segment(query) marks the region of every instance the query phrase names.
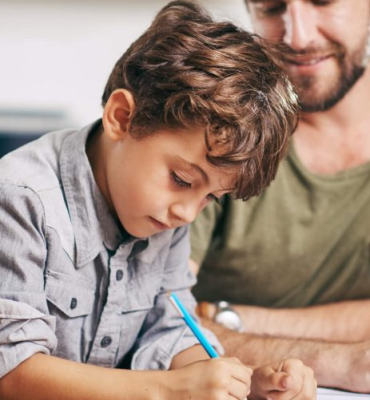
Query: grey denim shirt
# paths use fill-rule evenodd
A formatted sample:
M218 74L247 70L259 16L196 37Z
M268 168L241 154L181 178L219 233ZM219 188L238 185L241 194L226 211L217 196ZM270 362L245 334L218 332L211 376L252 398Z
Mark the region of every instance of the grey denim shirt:
M116 367L129 358L129 366L133 369L168 369L173 355L198 343L167 299L166 291L175 291L190 311L194 309L195 301L188 288L196 282L188 268L189 244L187 227L166 231L143 240L125 235L109 212L103 197L96 184L85 150L87 137L98 122L79 131L67 130L51 133L11 153L0 160L0 378L38 351L71 360L108 367ZM221 349L217 341L210 332L206 332L212 344Z

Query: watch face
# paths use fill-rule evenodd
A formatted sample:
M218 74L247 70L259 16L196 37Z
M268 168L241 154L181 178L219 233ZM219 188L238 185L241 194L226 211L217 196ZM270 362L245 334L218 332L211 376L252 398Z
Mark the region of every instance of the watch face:
M241 331L242 327L242 323L239 315L234 311L230 309L225 309L220 311L219 311L216 315L214 319L215 321L216 322L223 325L229 329L237 331Z

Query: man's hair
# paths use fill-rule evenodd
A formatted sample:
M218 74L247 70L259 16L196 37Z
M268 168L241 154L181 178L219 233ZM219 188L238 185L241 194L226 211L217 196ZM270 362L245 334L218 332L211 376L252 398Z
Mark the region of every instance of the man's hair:
M114 89L125 88L131 92L135 101L135 109L131 122L131 134L140 138L164 128L171 130L186 128L205 127L205 140L208 147L207 159L212 165L230 168L238 174L232 194L237 198L245 199L259 194L275 177L279 162L287 150L290 137L298 124L298 111L297 98L289 82L273 59L274 50L260 38L244 31L229 22L216 22L198 5L185 1L172 1L160 11L147 31L133 43L116 64L107 83L102 99L104 107Z

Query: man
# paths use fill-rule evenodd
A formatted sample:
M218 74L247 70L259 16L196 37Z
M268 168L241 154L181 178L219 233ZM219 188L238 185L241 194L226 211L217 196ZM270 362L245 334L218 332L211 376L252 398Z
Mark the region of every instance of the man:
M292 356L300 358L314 369L320 385L370 393L370 317L370 128L370 69L368 65L370 8L370 0L246 0L256 33L277 43L281 42L288 46L282 57L283 67L296 88L301 105L302 115L289 155L280 168L275 181L261 196L244 203L227 198L219 205L215 204L206 210L193 227L192 236L194 266L201 264L199 283L193 291L200 301L214 302L224 300L238 305L202 303L200 308L202 315L234 328L244 327L245 333L233 332L213 323L208 323L223 342L228 354L236 355L246 362L259 364L278 356Z

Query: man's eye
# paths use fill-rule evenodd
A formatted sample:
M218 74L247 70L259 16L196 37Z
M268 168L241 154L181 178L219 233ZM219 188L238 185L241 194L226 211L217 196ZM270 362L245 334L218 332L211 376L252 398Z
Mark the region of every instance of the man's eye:
M259 8L259 12L263 15L267 16L271 16L276 15L282 13L286 10L286 6L285 3L279 3L279 4L272 6L269 7L267 6Z
M173 173L172 171L171 176L173 180L179 187L190 188L192 187L191 183L187 182L182 179L174 172Z
M313 3L318 6L325 6L330 4L333 3L333 0L313 0Z

